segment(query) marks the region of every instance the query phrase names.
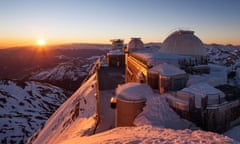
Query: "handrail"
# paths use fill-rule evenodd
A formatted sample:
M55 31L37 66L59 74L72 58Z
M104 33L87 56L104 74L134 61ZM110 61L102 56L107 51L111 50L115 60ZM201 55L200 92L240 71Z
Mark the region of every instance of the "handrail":
M85 79L82 81L82 84L88 80L99 68L101 64L101 59L104 57L102 56L100 57L99 57L91 67L92 67Z

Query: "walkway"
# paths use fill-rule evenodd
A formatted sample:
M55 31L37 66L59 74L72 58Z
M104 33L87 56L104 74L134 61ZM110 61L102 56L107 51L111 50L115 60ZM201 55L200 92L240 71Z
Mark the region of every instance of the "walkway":
M103 91L100 91L99 99L100 105L100 122L97 128L96 133L97 133L114 128L114 124L115 110L110 107L110 102L111 96L112 98L115 94L114 95L115 90L107 90Z
M114 128L115 127L114 122L115 124L115 110L110 107L110 99L115 96L115 89L117 88L118 84L122 84L125 82L124 77L124 72L125 74L124 68L118 67L102 67L104 68L100 68L98 72L99 92L99 104L100 120L99 124L96 130L96 134L97 133Z

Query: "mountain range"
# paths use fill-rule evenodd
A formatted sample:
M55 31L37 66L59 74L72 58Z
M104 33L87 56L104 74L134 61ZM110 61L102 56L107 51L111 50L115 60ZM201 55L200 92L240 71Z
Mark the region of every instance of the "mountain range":
M0 143L25 143L31 135L42 127L45 122L58 107L71 96L74 91L78 89L89 72L93 64L99 56L105 54L107 46L95 45L88 49L83 48L85 47L78 48L77 44L72 45L64 45L59 48L54 48L47 50L41 50L30 48L23 48L1 49L0 52L0 66L2 69L0 72L0 105L1 109L0 120ZM226 66L236 66L240 59L240 47L229 45L221 45L214 44L210 45L205 45L208 55L210 63ZM160 47L160 44L156 46Z

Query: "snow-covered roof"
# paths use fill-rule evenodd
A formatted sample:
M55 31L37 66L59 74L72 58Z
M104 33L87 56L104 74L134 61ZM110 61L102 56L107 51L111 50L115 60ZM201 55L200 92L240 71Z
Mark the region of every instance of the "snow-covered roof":
M163 53L161 52L157 49L142 48L142 49L135 50L135 51L130 53L130 55L134 57L147 65L151 67L152 66L156 65L160 63L166 62L177 66L178 64L178 59L183 56L169 53Z
M206 83L196 83L198 84L194 84L186 88L182 89L182 91L189 92L193 94L194 94L195 98L195 104L196 108L201 108L201 99L206 97L207 95L208 97L208 104L216 104L219 100L220 97L221 99L225 97L225 94L221 91L220 90L213 87Z
M185 74L187 73L183 70L182 70L175 66L170 64L164 63L162 63L154 66L150 69L148 70L150 71L154 71L158 72L162 75L168 76L172 76L181 74Z
M153 92L152 90L148 85L139 83L135 83L131 82L133 83L128 83L121 85L118 86L116 90L116 94L118 98L125 100L130 100L134 101L145 100L147 97L148 96L152 94Z
M162 44L160 51L167 53L171 53L183 55L190 55L205 56L206 54L206 52L200 39L196 36L195 36L193 31L189 31L179 30L181 31L176 31L171 34L166 38Z
M195 75L189 75L189 79L187 83L188 86L194 84L199 83L203 83L201 82L207 83L212 86L215 86L227 84L227 68L223 66L212 64L208 64L209 68L210 68L210 72L209 74Z
M127 48L130 49L143 48L144 46L144 44L141 40L141 38L131 38L130 42L128 43Z

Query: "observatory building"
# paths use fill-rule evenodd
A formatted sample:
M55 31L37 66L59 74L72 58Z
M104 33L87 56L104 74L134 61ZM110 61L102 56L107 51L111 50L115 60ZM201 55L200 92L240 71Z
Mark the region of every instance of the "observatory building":
M154 89L158 89L162 94L167 90L179 90L185 87L188 78L187 73L208 73L208 70L206 54L202 43L200 39L195 36L193 31L184 31L180 30L173 33L169 36L164 41L161 48L157 49L145 48L143 43L140 38L132 38L127 47L126 60L126 82L138 82L147 83Z
M145 46L141 39L142 38L131 38L131 39L125 48L122 40L112 40L112 48L107 55L108 66L117 68L122 67L125 72L125 83L141 83L149 85L154 91L165 97L168 103L178 114L187 119L196 123L204 129L221 132L231 127L238 122L236 118L240 115L240 105L238 100L236 94L226 94L216 87L227 84L227 72L218 66L209 64L205 48L201 40L195 35L193 31L180 30L172 33L165 39L160 47L151 47ZM100 68L99 73L104 69ZM230 115L227 118L224 114ZM117 87L117 82L113 84ZM104 79L102 83L106 83ZM234 111L235 114L231 113Z
M140 48L144 48L144 44L141 39L142 38L131 38L131 39L127 46L127 51L133 51Z
M146 83L154 90L165 96L170 106L183 117L195 122L209 130L221 132L232 126L236 121L236 116L225 117L224 114L232 115L231 111L235 111L237 112L240 105L237 99L231 98L231 101L227 101L227 96L221 91L214 86L222 85L227 83L225 78L226 74L224 75L218 76L218 70L208 64L208 58L202 41L196 36L195 36L193 31L179 30L181 31L176 31L169 35L163 42L160 48L150 47L144 47L144 45L140 38L134 38L128 43L126 52L125 53L125 83L131 82ZM190 82L194 79L198 79L195 84ZM236 115L240 115L239 111ZM200 80L199 78L205 78ZM215 119L217 117L220 119Z
M120 39L115 39L111 40L112 44L112 48L111 49L107 54L107 62L109 66L116 67L121 67L125 65L125 57L123 49L124 47L124 41Z

